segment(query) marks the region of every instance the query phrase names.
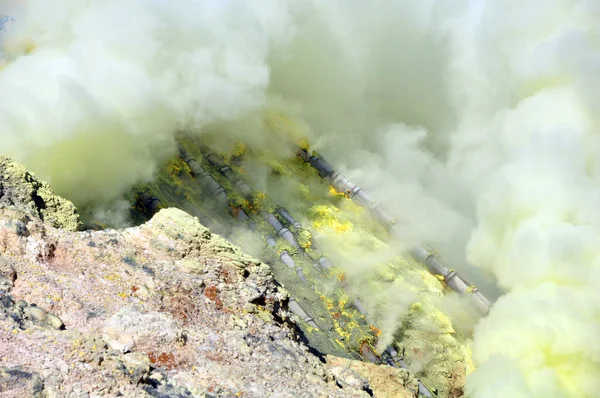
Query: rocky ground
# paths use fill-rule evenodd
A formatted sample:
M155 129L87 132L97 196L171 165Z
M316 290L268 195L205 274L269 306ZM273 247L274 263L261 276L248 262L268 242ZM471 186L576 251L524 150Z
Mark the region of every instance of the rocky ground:
M318 357L308 349L287 307L288 294L275 282L268 266L249 256L200 224L197 219L180 210L164 208L142 226L121 230L77 231L79 224L75 207L67 201L54 195L48 185L38 181L19 165L0 157L0 396L5 397L303 397L416 397L416 379L403 370L334 357Z

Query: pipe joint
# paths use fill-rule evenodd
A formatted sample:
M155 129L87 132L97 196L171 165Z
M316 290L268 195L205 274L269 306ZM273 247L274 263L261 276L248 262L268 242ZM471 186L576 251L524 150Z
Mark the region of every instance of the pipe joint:
M448 284L450 280L457 276L457 272L452 270L446 274L445 278L444 280L446 284Z

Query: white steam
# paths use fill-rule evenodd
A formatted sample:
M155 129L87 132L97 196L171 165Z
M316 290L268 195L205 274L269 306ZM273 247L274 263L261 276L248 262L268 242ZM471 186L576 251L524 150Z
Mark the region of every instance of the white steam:
M174 132L181 127L199 129L208 124L233 138L245 137L253 145L271 146L256 120L258 112L274 103L292 106L314 130L311 139L325 156L382 201L406 227L407 237L430 240L462 274L471 272L453 264L467 256L470 262L494 277L507 294L500 298L488 316L476 327L473 351L478 368L467 383L472 397L600 397L600 296L596 277L600 269L600 98L600 30L600 0L548 0L543 2L455 0L450 2L394 0L371 1L263 0L187 0L55 1L29 0L14 8L14 1L0 1L17 19L1 39L0 58L9 62L0 72L0 153L14 157L54 184L57 190L80 203L113 199L136 182L151 178L158 161L174 152Z
M600 211L597 206L600 196L598 109L598 78L594 70L600 59L597 24L599 2L589 1L552 1L536 6L514 1L499 4L490 2L478 9L471 7L464 15L463 31L453 36L457 54L464 53L469 62L455 61L450 74L456 83L455 96L461 100L460 127L453 139L451 164L477 188L478 222L468 246L468 256L472 263L490 270L508 294L500 298L486 318L476 328L473 352L479 367L468 381L469 392L476 397L600 397L600 345L596 337L600 331L600 296L595 276L599 270Z
M0 120L1 152L21 161L42 177L49 179L57 190L79 203L112 199L134 183L151 178L157 162L175 151L173 135L181 124L199 126L208 121L233 118L263 105L270 72L265 60L273 44L284 41L288 34L287 11L276 1L263 1L251 8L246 1L148 1L142 0L81 2L70 0L47 1L33 0L13 8L17 20L2 38L3 56L10 61L0 75ZM23 54L33 44L37 47L28 55Z

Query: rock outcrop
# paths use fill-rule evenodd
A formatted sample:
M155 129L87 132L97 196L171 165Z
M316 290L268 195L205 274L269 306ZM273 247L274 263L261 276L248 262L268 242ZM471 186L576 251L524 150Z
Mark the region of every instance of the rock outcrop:
M34 217L39 218L49 225L69 231L76 231L80 225L79 216L75 207L71 202L54 194L49 185L45 182L38 180L21 165L12 161L6 157L0 156L0 209L10 207L18 209Z
M22 167L5 158L0 158L0 346L0 395L4 397L94 397L99 396L156 397L367 397L378 391L375 396L416 396L411 390L417 383L410 375L388 367L366 366L350 360L318 358L303 344L287 308L288 294L275 282L268 266L249 256L200 224L197 219L180 210L163 209L144 225L123 230L76 231L79 226L77 211L71 203L54 195L47 184L39 181ZM385 378L393 377L396 382L391 390L379 386L378 371Z

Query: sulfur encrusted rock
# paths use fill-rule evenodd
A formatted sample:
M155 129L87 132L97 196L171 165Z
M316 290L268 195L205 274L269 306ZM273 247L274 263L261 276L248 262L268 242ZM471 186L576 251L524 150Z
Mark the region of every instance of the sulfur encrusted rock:
M54 194L52 190L48 184L39 180L32 174L28 172L26 168L6 157L0 156L0 207L14 207L42 220L46 223L54 227L70 231L76 231L80 225L79 216L76 208L71 202Z
M343 386L349 387L355 385L361 385L366 390L370 390L375 397L416 398L418 389L417 380L404 369L400 369L387 366L379 366L369 363L328 356L327 361L328 365L337 381Z

